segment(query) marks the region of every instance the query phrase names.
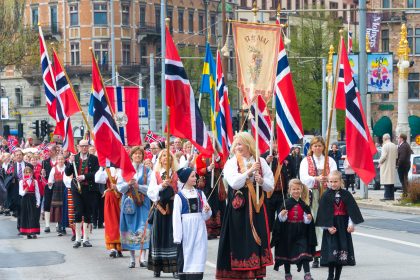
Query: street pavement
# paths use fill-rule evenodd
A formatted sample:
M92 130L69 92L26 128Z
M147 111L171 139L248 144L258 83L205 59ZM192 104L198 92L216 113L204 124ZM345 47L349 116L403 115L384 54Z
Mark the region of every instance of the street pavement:
M92 248L85 248L73 249L70 235L59 237L55 233L41 234L37 240L30 240L17 236L16 219L10 217L0 216L0 280L7 279L13 280L28 279L63 279L68 280L75 279L153 279L153 273L143 268L137 267L133 269L128 269L129 257L126 251L124 257L115 259L110 258L104 246L104 233L102 229L93 230L91 238ZM355 267L344 267L341 279L348 280L353 279L380 280L394 279L403 280L411 280L420 279L419 273L420 255L420 215L401 213L361 208L366 222L361 225L357 226L353 238L357 263ZM218 240L209 240L208 259L204 279L214 279L218 245ZM277 273L270 266L267 270L267 279L284 279L284 272L282 268ZM328 274L326 267L311 270L314 279L326 279ZM297 273L295 268L291 268L295 279L303 279L303 273ZM379 197L381 191L370 191L369 195ZM162 279L171 279L172 274L162 274Z

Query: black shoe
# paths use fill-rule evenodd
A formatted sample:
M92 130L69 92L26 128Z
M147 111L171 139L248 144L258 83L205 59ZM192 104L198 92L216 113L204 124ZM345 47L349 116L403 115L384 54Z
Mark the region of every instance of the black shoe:
M32 239L37 239L37 235L32 235Z
M13 212L12 215L13 217L17 218L17 216L18 216L16 212Z
M71 240L73 243L76 239L76 236L74 235L72 235Z
M57 236L61 236L59 237L63 236L62 232L60 231L59 231L57 232Z
M83 241L83 247L92 247L91 243L89 241L85 241L84 243Z
M81 246L81 242L77 241L76 241L73 246L73 248L79 248Z
M32 236L31 235L27 235L27 239L32 239Z
M312 268L319 268L320 267L319 262L319 258L315 258L312 264Z
M99 229L103 229L104 227L102 223L100 226L99 224L97 228Z
M117 257L117 251L113 250L112 250L109 255L110 257L115 258Z
M155 271L154 273L154 277L158 278L159 276L160 278L160 271L158 272Z
M50 228L48 227L47 226L44 230L45 233L50 233Z
M147 262L145 261L141 262L140 263L140 267L146 268L147 266Z
M7 211L3 214L6 216L11 216L11 215L9 211Z
M123 257L123 256L122 252L118 251L117 254L118 257Z
M178 272L173 272L173 278L175 279L179 279L179 275Z
M65 228L62 228L60 232L61 232L62 235L66 235L67 233Z
M127 267L131 268L135 268L135 262L131 262L129 266Z
M93 229L97 229L97 225L95 223L93 226Z

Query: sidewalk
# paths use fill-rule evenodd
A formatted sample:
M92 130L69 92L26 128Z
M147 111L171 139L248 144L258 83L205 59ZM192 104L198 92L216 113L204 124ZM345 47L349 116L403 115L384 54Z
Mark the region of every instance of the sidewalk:
M388 211L401 213L410 214L420 215L420 207L416 207L402 206L399 205L399 200L402 194L400 191L395 192L395 201L383 201L379 200L382 199L384 194L384 190L375 190L369 189L368 194L368 199L361 199L360 189L354 196L360 208L364 208L378 210Z

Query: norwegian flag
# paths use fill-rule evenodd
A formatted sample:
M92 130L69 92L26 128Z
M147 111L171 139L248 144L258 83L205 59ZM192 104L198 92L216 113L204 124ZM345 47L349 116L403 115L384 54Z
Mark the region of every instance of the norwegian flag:
M278 149L278 159L280 163L287 157L293 144L298 143L303 137L303 131L299 108L294 87L287 57L282 38L280 38L279 52L277 66L277 73L275 85L275 94L274 99L276 111L276 125Z
M12 154L18 147L19 149L18 145L19 147L19 142L17 138L15 137L17 136L9 135L7 140L9 149L9 150Z
M158 142L162 141L161 140L161 137L158 135L154 133L150 130L149 130L145 136L144 140L149 143Z
M213 152L213 147L199 108L194 96L193 90L187 76L168 28L166 28L166 48L165 69L166 91L166 103L170 110L170 131L172 135L188 139L202 154L211 155Z
M373 156L376 152L376 148L372 140L366 121L359 93L352 75L351 67L348 58L345 43L343 38L341 38L341 48L340 67L337 91L337 97L339 94L345 97L346 122L345 120L347 158L351 167L359 176L367 185L375 176L375 169L373 161Z
M352 31L348 30L348 52L349 54L352 53L353 44L352 39L352 33L353 35Z
M70 118L66 118L65 120L58 122L57 123L54 133L55 135L59 135L62 137L63 141L63 150L67 150L71 152L72 154L76 154L77 153L75 148L72 128Z
M53 51L53 57L54 67L53 67L56 85L56 103L57 117L57 121L61 121L66 119L72 115L80 111L77 100L68 80L64 69L55 51Z
M46 98L47 108L49 114L54 120L59 120L57 115L56 104L56 87L53 70L52 69L51 63L49 59L45 42L41 26L39 26L39 36L40 50L41 64L43 80Z
M217 53L217 69L216 74L217 86L217 90L219 98L219 106L220 110L218 116L220 120L220 133L216 136L218 136L218 140L221 145L223 154L225 159L229 157L230 148L233 142L233 131L231 113L231 109L230 105L227 85L225 83L223 72L221 59L219 50Z
M259 137L258 142L259 149L261 154L265 153L269 149L270 145L271 128L270 123L271 125L271 119L267 111L267 107L265 102L261 95L258 95L258 100L252 104L251 108L250 106L251 114L252 133L255 137L256 129ZM256 128L256 121L255 117L256 113L256 103L258 104L258 128Z
M95 144L97 151L100 166L109 166L109 162L114 164L115 168L121 168L123 177L127 182L131 180L135 173L135 170L132 164L129 156L122 143L109 103L105 88L104 88L98 65L92 52L92 95L94 96L93 101L93 120L95 139L96 139Z

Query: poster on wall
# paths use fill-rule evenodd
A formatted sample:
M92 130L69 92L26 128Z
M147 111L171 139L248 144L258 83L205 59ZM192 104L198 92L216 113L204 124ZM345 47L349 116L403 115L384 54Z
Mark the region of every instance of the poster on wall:
M0 98L0 102L1 118L2 120L6 120L9 119L9 99L7 98Z
M367 58L368 66L368 87L367 91L370 93L393 93L393 53L370 53Z
M352 71L353 76L356 83L356 86L358 86L359 80L359 58L358 53L351 53L353 54L348 54L349 61ZM337 54L334 54L333 57L333 77L335 77L335 73L337 60Z

